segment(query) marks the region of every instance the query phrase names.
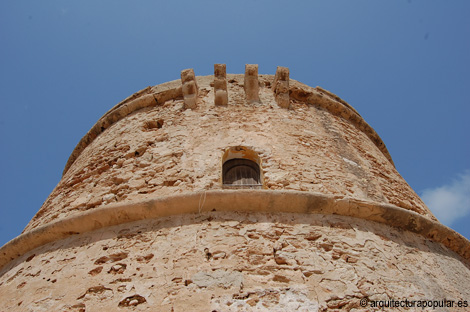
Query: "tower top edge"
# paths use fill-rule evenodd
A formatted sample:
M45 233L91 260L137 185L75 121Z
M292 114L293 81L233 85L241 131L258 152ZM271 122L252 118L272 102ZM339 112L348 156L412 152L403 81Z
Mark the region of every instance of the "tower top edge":
M293 79L289 78L288 68L279 66L275 75L257 73L257 65L254 74L252 66L247 65L245 74L224 74L220 77L220 69L225 70L225 67L217 66L222 64L216 64L214 75L197 76L192 69L183 70L181 80L173 80L153 86L149 86L136 92L115 105L102 116L82 138L71 153L63 171L63 176L85 148L99 135L113 124L138 110L148 107L161 105L170 100L185 99L185 109L195 109L196 102L186 107L186 96L197 99L197 89L216 89L220 84L220 79L225 80L225 84L230 83L236 83L244 87L248 102L249 91L246 86L250 84L249 79L255 74L257 87L272 89L276 96L276 100L282 96L287 97L287 103L294 100L313 106L317 106L353 123L357 128L366 134L390 162L394 166L393 161L383 141L375 131L352 106L335 94L318 86L312 87ZM193 80L196 94L189 94L187 89ZM282 106L280 99L277 106L292 109L291 105ZM284 77L287 70L287 82L278 80ZM278 87L284 82L284 89Z

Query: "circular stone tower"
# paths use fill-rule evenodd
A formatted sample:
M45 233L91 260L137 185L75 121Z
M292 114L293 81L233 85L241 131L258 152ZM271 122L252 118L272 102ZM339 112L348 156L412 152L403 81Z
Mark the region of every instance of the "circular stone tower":
M470 300L470 243L460 235L439 223L422 201L398 173L384 144L377 134L351 106L337 96L319 87L313 88L289 79L288 68L278 67L275 75L258 75L258 65L246 65L245 75L226 74L225 64L215 64L214 76L195 77L193 70L182 70L181 79L141 90L118 104L105 114L80 141L68 160L61 180L22 234L0 249L0 295L3 311L291 311L376 310L375 305L407 300L417 305L423 300L452 301L454 307L438 307L442 310L469 310L457 307L458 300ZM402 304L393 310L414 310Z

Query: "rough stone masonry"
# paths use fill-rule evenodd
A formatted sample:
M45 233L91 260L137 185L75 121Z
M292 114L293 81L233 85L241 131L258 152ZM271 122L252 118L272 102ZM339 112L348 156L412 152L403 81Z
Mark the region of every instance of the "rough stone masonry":
M0 297L4 311L205 311L371 311L380 309L361 306L361 300L441 300L470 300L470 242L439 222L397 171L383 141L351 105L325 89L311 87L291 79L288 67L278 67L275 75L258 75L258 65L246 64L245 74L227 74L226 64L214 64L214 76L196 76L193 69L182 70L179 80L143 89L119 103L104 114L76 146L65 166L63 177L21 235L0 249ZM253 178L260 179L260 189L242 183ZM226 175L234 177L239 183L230 186Z

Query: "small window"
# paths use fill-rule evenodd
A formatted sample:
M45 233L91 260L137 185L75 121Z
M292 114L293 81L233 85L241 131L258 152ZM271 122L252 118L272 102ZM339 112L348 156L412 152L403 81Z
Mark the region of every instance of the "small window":
M260 162L259 158L255 152L245 147L238 146L227 149L223 157L222 176L223 188L247 188L262 189L262 180L259 162Z
M241 186L261 186L260 180L260 176L259 167L256 163L250 160L244 159L232 159L225 162L223 167L223 171L224 185Z

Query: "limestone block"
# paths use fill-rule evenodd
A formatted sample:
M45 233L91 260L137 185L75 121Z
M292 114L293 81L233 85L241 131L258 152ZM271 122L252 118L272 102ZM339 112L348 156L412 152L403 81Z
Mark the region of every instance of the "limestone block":
M278 66L276 72L273 85L273 93L274 91L276 101L280 107L285 108L291 108L290 104L289 95L289 68L285 67Z
M216 270L209 272L204 272L200 271L193 275L191 280L199 287L203 288L212 287L222 287L226 288L231 287L240 288L243 283L243 274L237 271L221 270Z
M245 69L244 86L246 98L247 102L251 103L254 102L260 102L259 93L258 69L258 64L246 64Z
M184 99L184 107L185 109L189 108L192 109L196 108L196 104L198 93L198 88L197 83L193 69L186 69L181 72L182 91Z
M228 103L227 81L226 78L226 64L214 64L214 97L215 105L227 105Z

